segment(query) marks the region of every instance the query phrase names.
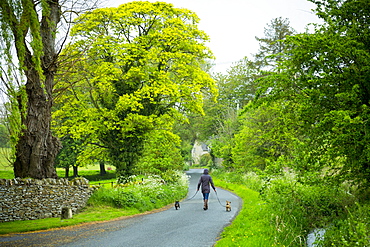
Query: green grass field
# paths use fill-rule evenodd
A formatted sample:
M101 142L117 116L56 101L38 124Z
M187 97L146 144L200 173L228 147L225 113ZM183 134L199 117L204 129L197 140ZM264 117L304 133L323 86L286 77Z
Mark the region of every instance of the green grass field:
M107 174L103 176L100 176L100 168L98 164L95 164L83 167L78 167L79 176L82 176L86 178L90 181L95 181L91 184L100 184L98 183L104 184L99 181L104 181L104 183L109 183L115 181L116 176L115 173L115 169L110 170L106 170ZM9 160L10 150L9 148L0 148L0 178L5 179L14 179L13 167L11 165ZM61 168L56 169L58 177L62 178L65 177L65 169ZM72 178L73 174L73 170L71 168L69 171L69 178Z
M11 150L9 149L11 148L0 148L0 171L3 171L12 170L11 164L9 160Z

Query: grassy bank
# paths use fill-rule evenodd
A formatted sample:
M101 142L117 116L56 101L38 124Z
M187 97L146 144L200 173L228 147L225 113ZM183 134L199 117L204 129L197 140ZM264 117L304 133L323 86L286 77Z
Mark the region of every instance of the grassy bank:
M258 192L249 189L245 186L225 181L214 176L215 182L218 186L233 192L243 199L243 204L242 208L237 216L231 224L225 228L221 235L221 239L214 245L218 247L243 246L263 247L270 246L280 246L280 244L274 240L274 230L269 221L269 217L266 217L266 203L260 199Z
M243 208L232 224L225 229L216 245L217 247L222 246L296 246L306 247L308 234L315 229L325 229L326 231L324 239L316 242L317 246L370 246L370 226L368 222L370 215L370 204L367 198L368 193L362 190L362 194L352 189L345 184L334 186L325 182L306 184L299 182L293 173L287 173L267 179L263 179L254 173L230 173L222 171L213 171L213 176L217 185L233 191L243 199Z

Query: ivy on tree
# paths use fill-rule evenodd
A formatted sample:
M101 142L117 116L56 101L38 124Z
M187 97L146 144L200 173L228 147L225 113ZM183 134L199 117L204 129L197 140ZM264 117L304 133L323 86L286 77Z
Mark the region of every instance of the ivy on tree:
M22 128L13 137L16 141L15 148L14 177L27 177L38 178L57 177L54 165L54 160L60 148L60 144L57 138L53 136L50 129L52 98L52 90L54 82L54 76L57 69L57 52L55 48L55 35L61 15L61 7L58 0L42 1L33 1L29 0L19 1L1 0L0 6L1 44L0 49L5 65L0 73L1 79L8 91L11 101L17 105L19 114L17 121ZM20 73L25 79L25 85L14 88L14 77Z

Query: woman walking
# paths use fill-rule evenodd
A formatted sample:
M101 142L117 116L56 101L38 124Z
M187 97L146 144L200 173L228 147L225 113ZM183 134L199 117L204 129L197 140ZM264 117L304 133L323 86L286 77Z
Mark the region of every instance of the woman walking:
M208 201L210 190L210 184L215 192L216 192L216 189L213 182L212 178L209 174L209 173L208 169L204 169L203 174L200 178L197 187L197 191L199 191L200 186L202 186L202 190L204 205L203 209L206 210L208 209Z

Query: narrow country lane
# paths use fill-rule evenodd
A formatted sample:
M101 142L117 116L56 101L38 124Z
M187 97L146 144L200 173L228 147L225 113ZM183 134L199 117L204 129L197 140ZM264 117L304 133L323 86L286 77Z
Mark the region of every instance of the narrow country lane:
M241 206L241 199L235 195L227 191L217 188L217 195L222 205L218 201L216 194L212 191L210 195L209 208L206 212L203 209L202 196L199 191L192 200L188 200L195 195L196 189L196 185L203 170L201 169L191 169L187 174L191 176L190 181L188 197L180 203L181 208L177 211L173 206L163 211L159 210L155 213L140 215L107 222L88 224L60 229L39 232L18 234L13 234L6 236L0 236L0 246L63 246L68 247L72 246L99 247L107 246L118 247L137 247L142 246L149 247L165 247L169 246L200 247L213 246L225 226L229 224L238 212ZM232 211L227 213L224 206L226 200L232 201Z

